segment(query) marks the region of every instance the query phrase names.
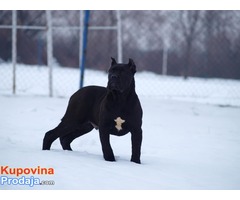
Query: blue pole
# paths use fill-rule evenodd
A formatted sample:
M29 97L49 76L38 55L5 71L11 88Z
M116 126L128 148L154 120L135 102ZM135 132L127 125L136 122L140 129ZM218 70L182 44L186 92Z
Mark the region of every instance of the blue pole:
M80 65L80 88L84 87L83 86L84 76L85 64L87 48L87 41L88 31L88 27L90 12L91 11L87 10L84 13L84 19L83 36L83 42L82 46L83 51Z

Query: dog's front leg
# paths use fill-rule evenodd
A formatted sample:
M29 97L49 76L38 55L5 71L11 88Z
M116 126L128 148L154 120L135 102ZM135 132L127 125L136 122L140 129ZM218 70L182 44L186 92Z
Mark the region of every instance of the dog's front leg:
M140 128L139 130L135 130L131 132L132 148L132 152L131 161L136 163L141 164L140 158L141 152L142 136L142 131Z
M102 147L103 155L104 159L107 161L115 161L115 157L114 156L113 151L110 144L110 135L104 131L103 130L99 130L100 134L100 139Z

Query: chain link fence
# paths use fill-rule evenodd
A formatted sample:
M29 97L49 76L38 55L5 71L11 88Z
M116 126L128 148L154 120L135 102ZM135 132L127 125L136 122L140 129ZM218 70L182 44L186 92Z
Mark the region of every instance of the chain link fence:
M110 57L117 58L125 63L131 57L137 65L136 84L139 95L158 96L170 98L192 98L205 99L209 97L217 99L228 99L228 103L240 99L240 11L211 11L190 10L186 11L120 11L120 23L116 11L90 11L89 26L86 56L86 69L84 79L84 85L107 85L107 77L106 73L110 64ZM16 94L49 95L49 68L47 46L47 35L48 29L46 11L17 11L17 41L16 48L17 52L16 59ZM80 70L79 70L81 42L81 11L51 11L53 52L52 75L52 82L53 96L69 96L79 88ZM0 11L0 94L11 94L14 77L12 63L12 11ZM120 41L119 39L119 22L121 27Z

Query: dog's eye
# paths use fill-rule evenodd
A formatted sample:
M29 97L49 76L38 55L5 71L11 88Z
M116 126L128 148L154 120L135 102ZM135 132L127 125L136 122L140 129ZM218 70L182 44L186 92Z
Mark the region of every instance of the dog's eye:
M111 73L115 71L115 68L110 68L109 71Z

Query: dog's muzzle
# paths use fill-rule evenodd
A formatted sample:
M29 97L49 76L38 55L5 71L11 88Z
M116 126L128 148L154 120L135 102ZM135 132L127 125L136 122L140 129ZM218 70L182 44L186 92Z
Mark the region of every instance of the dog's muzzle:
M119 78L117 75L111 75L109 78L108 84L108 88L113 91L113 90L117 91L121 91L120 83Z

